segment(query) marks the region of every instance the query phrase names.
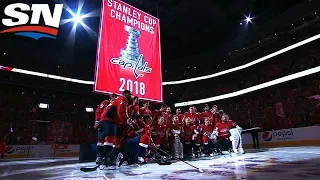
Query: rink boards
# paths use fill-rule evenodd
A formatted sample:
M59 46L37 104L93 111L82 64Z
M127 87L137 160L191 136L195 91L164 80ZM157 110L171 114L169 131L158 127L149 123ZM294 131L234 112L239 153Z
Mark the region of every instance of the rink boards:
M287 129L275 130L269 131L259 132L258 136L260 144L260 148L286 147L295 146L316 146L320 145L320 126L312 126L308 127L297 128ZM242 135L243 145L243 147L248 148L252 148L253 144L252 135L249 133Z
M296 128L259 132L260 149L261 148L286 147L295 146L320 146L320 126L312 126L308 127ZM6 151L5 158L30 158L53 157L79 157L80 149L80 145L60 145L15 145L6 147ZM245 148L252 148L253 144L251 134L242 134L243 146Z
M12 146L7 146L6 149L5 158L32 158L51 157L78 157L79 155L80 149L80 145L29 145L14 145Z

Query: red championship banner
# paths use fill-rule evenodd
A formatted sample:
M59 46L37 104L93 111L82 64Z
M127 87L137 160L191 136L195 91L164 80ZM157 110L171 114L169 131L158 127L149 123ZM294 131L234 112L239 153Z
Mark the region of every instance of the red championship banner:
M100 93L114 93L119 94L126 89L131 91L133 95L148 100L162 102L162 84L161 65L160 42L160 38L159 19L152 16L119 0L104 0L102 7L100 31L97 54L97 58L94 91Z

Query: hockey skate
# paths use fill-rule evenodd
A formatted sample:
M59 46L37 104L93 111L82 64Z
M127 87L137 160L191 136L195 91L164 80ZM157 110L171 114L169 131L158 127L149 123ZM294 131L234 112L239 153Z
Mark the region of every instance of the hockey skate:
M104 163L103 162L103 157L99 156L97 156L96 161L95 161L97 165Z

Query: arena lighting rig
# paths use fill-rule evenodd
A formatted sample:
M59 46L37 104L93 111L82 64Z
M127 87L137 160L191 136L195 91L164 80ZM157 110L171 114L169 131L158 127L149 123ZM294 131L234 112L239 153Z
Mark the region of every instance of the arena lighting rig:
M97 33L95 32L83 22L83 19L94 17L98 17L100 15L99 13L99 9L97 10L92 11L88 13L84 14L81 13L85 0L79 0L78 7L76 11L73 11L69 6L64 0L54 0L55 2L64 4L64 9L73 17L66 19L62 19L60 23L60 25L64 25L73 22L73 26L68 37L67 43L69 43L73 44L75 40L75 39L76 30L79 23L86 31L92 39L96 39L97 37Z

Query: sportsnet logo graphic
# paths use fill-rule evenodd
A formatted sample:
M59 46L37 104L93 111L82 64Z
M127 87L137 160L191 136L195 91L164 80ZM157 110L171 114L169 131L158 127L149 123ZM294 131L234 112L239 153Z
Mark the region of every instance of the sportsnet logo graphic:
M268 132L264 132L262 135L262 138L266 141L271 141L272 139L272 133Z
M55 4L53 12L52 13L48 4L32 4L30 7L28 4L20 3L9 4L4 10L4 13L6 17L1 20L3 26L8 27L4 30L0 31L0 33L13 33L17 35L30 37L37 40L41 38L49 38L56 39L57 35L63 8L63 4ZM44 25L40 25L41 16L44 22Z

